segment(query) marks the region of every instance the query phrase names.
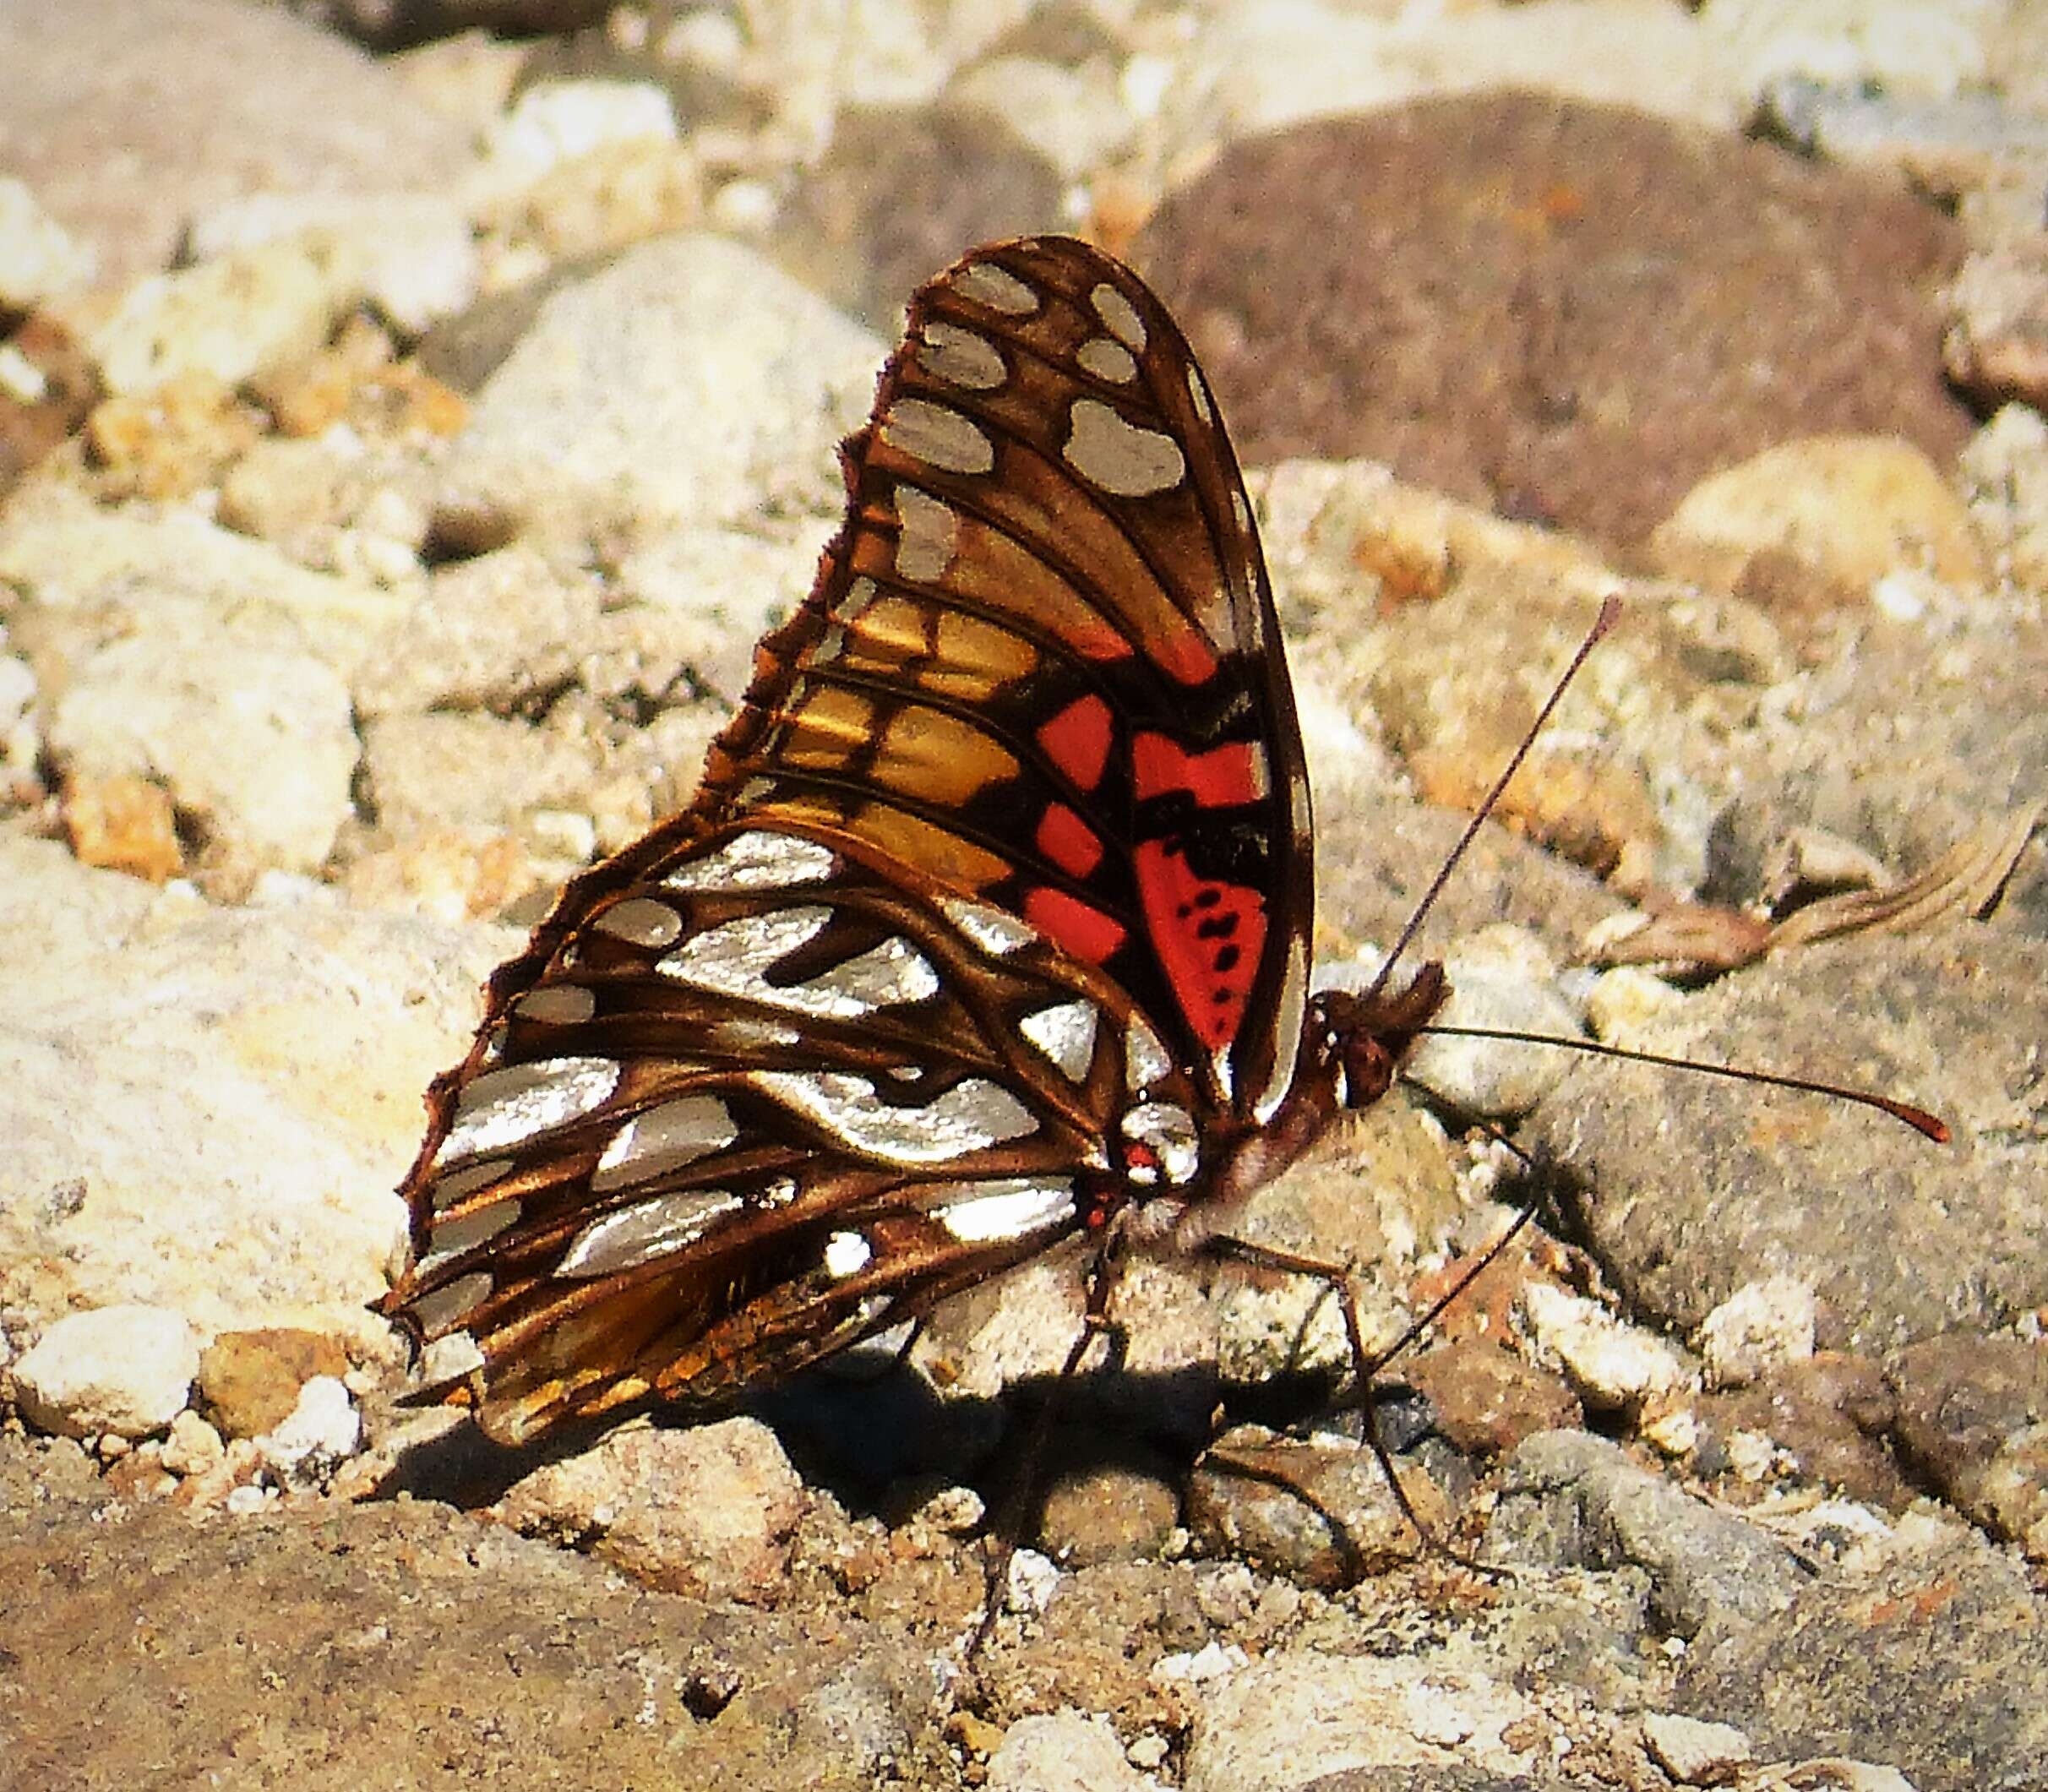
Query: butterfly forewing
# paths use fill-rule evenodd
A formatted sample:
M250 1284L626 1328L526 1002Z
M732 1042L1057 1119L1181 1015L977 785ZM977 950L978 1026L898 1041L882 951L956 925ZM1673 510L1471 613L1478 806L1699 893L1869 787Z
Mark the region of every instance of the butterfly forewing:
M756 678L689 810L570 885L526 951L493 978L487 1019L467 1061L435 1087L429 1135L406 1186L417 1262L384 1306L424 1340L457 1339L451 1363L487 1428L509 1439L647 1395L713 1402L832 1352L1154 1194L1198 1201L1287 1100L1302 1047L1311 887L1307 786L1270 594L1237 467L1185 340L1135 276L1079 242L1041 238L979 251L921 291L868 427L846 446L848 514L804 606L760 648Z

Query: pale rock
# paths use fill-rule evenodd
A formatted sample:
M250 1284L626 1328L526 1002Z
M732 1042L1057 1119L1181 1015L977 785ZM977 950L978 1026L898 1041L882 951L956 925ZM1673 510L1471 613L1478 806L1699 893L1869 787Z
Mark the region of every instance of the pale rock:
M1921 449L1895 438L1816 437L1780 444L1702 480L1652 533L1649 547L1659 564L1674 576L1730 588L1752 558L1764 553L1788 556L1820 578L1848 591L1866 591L1876 581L1897 570L1920 570L1959 590L1975 591L1985 584L1989 570L1961 498Z
M1010 1726L988 1762L986 1784L990 1792L1141 1792L1154 1784L1130 1764L1111 1722L1103 1715L1086 1713L1069 1708L1054 1713L1020 1718Z
M69 1315L53 1322L12 1367L22 1414L33 1426L74 1438L104 1433L133 1440L162 1430L184 1408L199 1363L199 1338L182 1315L154 1305L126 1303Z
M1699 1327L1694 1341L1704 1360L1708 1386L1732 1388L1753 1383L1773 1370L1812 1357L1816 1344L1817 1302L1812 1286L1797 1277L1781 1274L1744 1284L1713 1310Z
M1588 1406L1610 1409L1634 1406L1648 1396L1672 1392L1686 1385L1687 1374L1674 1351L1654 1336L1626 1325L1596 1302L1540 1282L1526 1284L1519 1294L1519 1307L1530 1334L1545 1359L1558 1364Z
M1642 1721L1643 1740L1649 1755L1673 1780L1682 1785L1714 1785L1729 1781L1754 1757L1750 1739L1735 1727L1671 1713L1655 1712L1646 1714Z
M0 1202L0 1261L9 1265L8 1300L20 1323L34 1326L73 1309L139 1301L180 1312L201 1332L299 1324L341 1339L361 1360L393 1353L389 1329L364 1307L383 1292L404 1210L392 1192L418 1147L427 1081L461 1055L477 1019L479 983L523 936L503 929L459 929L308 902L283 911L219 911L181 891L81 867L56 842L0 838L0 1118L10 1169Z
M1557 990L1559 967L1541 940L1526 929L1499 923L1456 943L1443 960L1452 995L1435 1020L1444 1026L1481 1027L1565 1038L1583 1038L1578 1016ZM1492 1119L1515 1119L1528 1112L1568 1073L1576 1055L1568 1048L1426 1035L1412 1053L1404 1069L1414 1080L1461 1113Z
M173 1417L160 1457L166 1469L183 1478L200 1474L219 1467L226 1457L226 1445L218 1430L189 1407Z
M768 539L794 538L797 519L837 519L844 500L835 445L868 412L883 349L875 338L749 250L710 235L683 235L642 243L594 275L550 293L516 346L477 394L467 428L452 445L444 474L449 502L519 517L527 534L572 545L617 533L629 547L676 526L741 526Z
M266 1464L286 1484L314 1486L329 1480L340 1463L355 1451L361 1439L361 1420L347 1389L339 1378L325 1375L310 1377L302 1386L293 1409L283 1422L256 1441Z
M88 285L92 276L95 259L89 247L79 244L40 206L34 193L19 179L0 176L0 308L26 312L53 295Z
M181 375L198 373L231 386L312 353L325 343L340 321L362 297L369 270L362 242L316 231L233 253L172 273L147 276L125 292L110 315L84 330L86 343L110 394L130 395L151 391Z
M784 1585L794 1533L804 1507L804 1488L773 1433L754 1419L738 1418L682 1430L627 1425L612 1432L584 1453L538 1468L510 1488L493 1510L500 1521L524 1533L578 1541L639 1581L694 1598L772 1605Z
M201 262L317 232L359 269L362 294L402 330L417 335L436 320L458 313L475 301L480 290L482 266L471 221L453 193L259 193L226 202L193 221L188 252Z

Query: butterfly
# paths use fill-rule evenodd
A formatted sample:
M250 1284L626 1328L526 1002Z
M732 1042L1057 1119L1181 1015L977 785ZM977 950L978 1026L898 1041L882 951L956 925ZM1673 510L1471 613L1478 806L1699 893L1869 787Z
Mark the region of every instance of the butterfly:
M430 1125L406 1183L413 1261L379 1309L433 1353L438 1392L507 1443L642 1401L710 1409L924 1314L943 1299L1078 1236L1095 1241L1098 1268L1127 1247L1197 1248L1345 1110L1376 1100L1447 991L1435 964L1392 990L1312 992L1313 836L1309 781L1272 593L1244 483L1209 386L1168 312L1127 267L1081 241L1041 236L980 248L918 291L867 424L842 449L848 504L806 602L758 647L754 677L689 808L569 885L524 951L497 971L472 1049L429 1091Z

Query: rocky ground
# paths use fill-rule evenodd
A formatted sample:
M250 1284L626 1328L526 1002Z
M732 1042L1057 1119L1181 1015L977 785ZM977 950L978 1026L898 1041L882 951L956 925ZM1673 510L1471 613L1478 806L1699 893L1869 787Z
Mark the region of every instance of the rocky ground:
M2048 22L2022 0L1177 4L578 5L540 0L73 0L0 8L0 1787L871 1786L1500 1792L1709 1785L1950 1792L2048 1787L2047 879L2036 824L2048 786ZM943 1311L912 1356L813 1376L717 1425L629 1427L524 1459L396 1406L403 1354L367 1305L389 1284L427 1081L461 1054L483 979L569 874L683 801L765 627L800 599L842 499L832 444L862 418L910 287L978 240L1077 230L1131 258L1185 322L1251 471L1318 790L1321 954L1340 982L1389 943L1605 596L1624 613L1429 918L1466 1018L1828 1078L1936 1110L1949 1145L1847 1103L1566 1054L1430 1043L1401 1090L1260 1197L1252 1236L1355 1263L1367 1331L1391 1342L1530 1198L1543 1217L1393 1368L1375 1407L1411 1506L1489 1574L1417 1545L1341 1394L1342 1327L1314 1290L1167 1263L1123 1288L1124 1354L1067 1386L1042 1452L1028 1440L1079 1313L1075 1263L1049 1259ZM971 1655L987 1540L1029 1479L1040 1490L988 1645Z

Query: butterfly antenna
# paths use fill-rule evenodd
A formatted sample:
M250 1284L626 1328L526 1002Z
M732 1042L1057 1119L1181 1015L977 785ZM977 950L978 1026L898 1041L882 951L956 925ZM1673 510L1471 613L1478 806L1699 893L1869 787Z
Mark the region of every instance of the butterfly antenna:
M1392 950L1386 955L1367 991L1367 1000L1382 995L1397 963L1409 947L1454 870L1527 757L1572 681L1601 639L1612 629L1620 613L1620 599L1611 595L1604 600L1596 620L1557 681L1528 731L1481 803L1477 806L1454 847L1444 858L1429 887L1412 911Z
M1433 1023L1418 1030L1430 1036L1490 1039L1557 1047L1588 1054L1815 1094L1875 1109L1893 1116L1936 1143L1948 1143L1952 1136L1947 1123L1928 1111L1881 1094L1817 1079L1680 1058L1561 1035L1534 1034L1502 1028Z

